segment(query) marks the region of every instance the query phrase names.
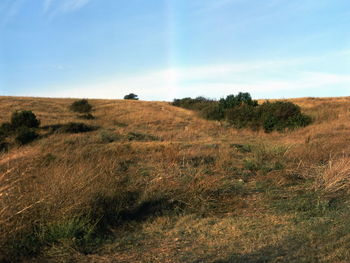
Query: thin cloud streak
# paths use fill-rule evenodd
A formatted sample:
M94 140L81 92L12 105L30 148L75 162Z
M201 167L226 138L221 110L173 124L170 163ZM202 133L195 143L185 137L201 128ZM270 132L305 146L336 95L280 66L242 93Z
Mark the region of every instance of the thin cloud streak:
M86 6L92 0L43 0L43 7L44 13L51 13L51 17L57 14L58 13L64 13L76 11Z
M44 0L43 6L44 10L44 13L47 13L49 10L54 0Z
M201 0L194 2L195 10L195 12L199 14L202 13L209 11L216 10L214 9L222 8L230 4L239 3L237 2L241 2L244 0L217 0L213 1L211 0L202 1L204 0Z
M0 10L0 27L6 26L9 23L15 18L23 6L26 0L14 0L10 2L4 2L6 3L2 6L1 6L3 10Z
M88 4L91 0L67 0L63 3L62 8L62 10L66 12L74 11L79 9L83 7Z
M67 86L65 90L53 88L49 90L60 90L54 94L50 92L49 96L58 97L81 97L84 93L84 97L95 98L121 98L126 94L133 92L139 95L140 98L147 100L171 100L177 97L192 96L205 96L213 98L219 98L226 95L242 91L249 92L254 96L262 97L268 94L283 94L294 91L297 94L309 89L317 88L322 89L334 86L350 87L350 75L335 74L302 70L296 71L291 75L278 78L274 77L268 77L270 71L283 68L287 71L308 61L307 59L294 59L287 60L233 64L203 66L197 67L177 68L155 71L139 75L119 76L119 78L80 84L73 86Z

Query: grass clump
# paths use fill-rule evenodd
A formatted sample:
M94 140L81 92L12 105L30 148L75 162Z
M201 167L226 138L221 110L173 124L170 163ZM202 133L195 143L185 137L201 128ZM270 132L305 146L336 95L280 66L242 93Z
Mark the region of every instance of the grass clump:
M39 242L43 245L48 244L52 245L57 244L63 244L76 248L79 252L84 253L90 253L97 246L100 241L96 236L96 224L91 223L90 219L86 217L78 217L76 218L68 219L61 222L52 223L47 225L42 226L36 234L38 237Z
M104 131L101 131L99 135L100 135L101 141L103 143L109 143L121 140L122 138L123 137L119 134L111 132L107 130L102 130Z
M130 141L157 141L162 140L159 137L152 135L142 133L134 132L129 132L127 135L127 140Z
M72 103L69 108L71 111L81 113L90 113L92 109L92 105L89 104L88 100L84 99L80 99L82 100L78 100Z
M27 231L19 236L11 242L7 244L7 250L13 259L20 261L26 258L34 257L42 253L43 250L48 250L53 247L63 250L70 248L84 254L90 253L101 243L101 239L98 236L96 225L92 223L90 218L81 216L75 218L65 219L61 221L40 224L32 227L31 231Z

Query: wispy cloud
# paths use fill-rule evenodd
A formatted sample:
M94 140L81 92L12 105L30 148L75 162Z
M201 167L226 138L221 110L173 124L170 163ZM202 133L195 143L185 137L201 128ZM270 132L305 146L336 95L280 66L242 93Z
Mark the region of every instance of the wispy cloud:
M92 0L43 0L43 9L45 13L51 13L51 15L55 14L60 13L72 12L80 9L87 5Z
M55 94L51 93L46 95L52 96L65 97L81 97L83 93L85 97L98 98L121 98L126 94L133 92L139 95L142 99L151 100L172 100L172 98L190 96L194 97L201 95L214 98L219 98L223 96L241 91L249 92L255 97L260 98L289 96L286 94L294 94L291 96L300 96L309 90L316 89L322 90L341 87L350 91L350 74L337 74L326 72L311 71L303 70L301 66L309 62L309 58L300 59L273 60L265 62L259 62L231 64L199 66L195 67L174 68L154 71L137 75L131 75L117 76L116 78L87 83L81 83L78 85L67 86L65 90L53 88L49 90L58 90ZM283 75L278 77L277 71L288 72Z
M5 1L0 4L0 27L4 26L13 20L19 12L23 6L26 0L17 0L9 1L3 0Z
M77 10L83 7L88 4L91 0L67 0L63 3L62 7L62 10L68 12Z
M48 12L51 6L54 1L55 0L44 0L43 5L44 11L45 13Z
M193 3L197 13L200 13L213 10L224 7L230 4L239 3L237 2L241 2L244 0L214 0L216 1L210 0L197 0L193 2Z

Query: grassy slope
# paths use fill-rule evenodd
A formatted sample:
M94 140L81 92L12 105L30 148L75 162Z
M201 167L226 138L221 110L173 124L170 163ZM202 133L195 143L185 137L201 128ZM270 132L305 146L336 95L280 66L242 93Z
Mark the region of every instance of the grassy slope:
M292 100L302 107L304 112L313 116L315 124L295 132L266 134L233 129L222 124L197 118L194 113L159 102L104 100L91 100L96 119L83 122L102 127L98 131L82 134L53 134L23 147L12 147L9 152L0 155L0 231L3 259L17 257L32 262L217 262L350 262L350 229L348 204L350 163L349 154L349 98L309 98ZM72 99L51 99L0 97L0 122L8 121L13 110L32 110L45 125L78 121L76 114L67 111Z

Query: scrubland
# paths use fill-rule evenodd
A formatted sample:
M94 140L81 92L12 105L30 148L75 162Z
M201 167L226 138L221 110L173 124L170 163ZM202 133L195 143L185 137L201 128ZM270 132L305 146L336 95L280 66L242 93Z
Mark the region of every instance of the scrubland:
M220 263L239 262L350 262L350 146L350 98L306 98L289 100L299 105L304 113L312 117L313 123L307 127L281 133L235 129L223 122L203 120L191 111L175 107L165 102L153 102L118 100L90 100L95 120L80 120L69 108L74 99L0 97L0 122L8 121L14 110L32 110L44 126L78 121L100 128L91 132L71 134L40 131L41 138L25 146L14 145L6 152L0 154L0 261L9 262L212 262Z

